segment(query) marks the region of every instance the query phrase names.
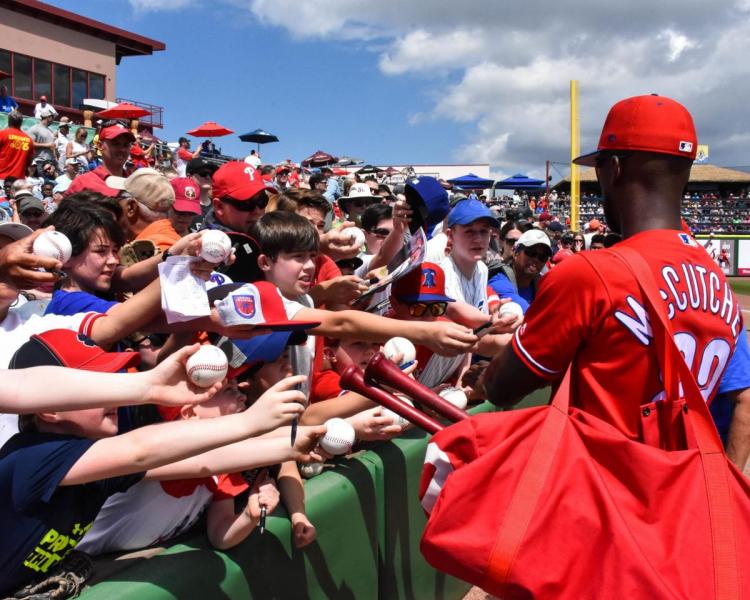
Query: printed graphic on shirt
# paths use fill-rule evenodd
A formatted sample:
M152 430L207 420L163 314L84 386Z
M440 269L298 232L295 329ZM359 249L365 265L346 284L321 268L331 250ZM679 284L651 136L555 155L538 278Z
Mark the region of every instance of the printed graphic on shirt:
M29 554L24 561L24 566L38 573L47 573L50 568L62 560L80 541L93 524L93 521L83 527L78 522L74 525L72 530L69 535L65 535L53 528L48 531Z

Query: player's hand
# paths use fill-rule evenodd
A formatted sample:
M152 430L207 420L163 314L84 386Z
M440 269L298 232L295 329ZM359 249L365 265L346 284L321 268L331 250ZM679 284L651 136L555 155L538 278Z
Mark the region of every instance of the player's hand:
M278 505L280 497L279 491L274 480L268 476L267 470L264 469L263 473L259 476L250 488L250 494L247 501L246 512L253 520L259 520L261 513L261 506L265 506L267 510L267 514L271 514L275 510Z
M443 356L454 356L469 352L472 346L477 342L478 338L470 329L452 322L440 321L422 323L422 325L427 326L426 331L427 335L419 342L426 346L436 353Z
M383 407L377 407L360 412L346 420L355 428L356 439L366 441L381 441L388 440L402 432L402 426L394 424L391 417L383 414Z
M524 316L509 314L502 315L498 312L491 316L492 322L491 326L486 330L488 334L506 334L513 333L524 321ZM501 301L500 309L503 303L510 302L508 298Z
M133 377L141 377L145 379L148 385L146 403L168 406L182 406L188 404L197 404L205 402L213 397L223 386L225 382L219 382L208 388L201 388L193 384L188 378L185 365L189 357L200 348L200 344L194 344L182 348L167 357L153 369L142 373L134 374Z
M360 249L359 245L353 243L353 237L342 233L343 229L356 226L355 222L344 222L338 227L327 232L320 237L320 242L321 252L331 257L334 261L344 259L353 258L359 253Z
M293 448L294 456L290 459L302 464L317 462L323 462L331 457L331 455L322 450L318 444L320 440L325 434L327 429L325 425L315 425L311 426L299 426L297 432L295 443Z
M315 526L311 523L305 514L300 512L297 512L292 514L290 518L292 526L292 537L293 545L297 548L302 548L313 542L316 538L317 534Z
M276 383L263 394L258 399L253 405L242 414L252 425L254 430L265 433L281 426L290 424L294 418L299 417L304 410L305 395L300 391L293 389L307 380L306 376L299 375L286 378Z
M461 388L467 396L468 401L486 400L485 388L480 385L480 381L490 361L481 360L471 365L464 373L461 379L460 384Z
M34 240L46 231L52 231L55 227L48 227L36 231L32 234L10 244L0 250L0 281L7 283L17 289L32 289L44 284L53 284L61 278L50 271L55 270L59 272L63 267L62 263L52 258L33 255L32 249Z

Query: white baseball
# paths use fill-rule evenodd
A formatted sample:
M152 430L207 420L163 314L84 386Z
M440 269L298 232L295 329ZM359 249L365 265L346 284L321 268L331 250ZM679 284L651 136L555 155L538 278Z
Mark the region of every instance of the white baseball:
M57 231L48 231L43 233L33 241L33 254L51 258L58 260L64 264L71 258L72 252L71 242L64 233Z
M342 455L348 453L351 449L355 440L355 431L351 424L343 419L339 418L332 418L325 422L327 429L326 433L319 443L322 449L328 453L334 455Z
M453 387L449 387L439 391L439 396L446 400L456 407L463 410L468 404L468 399L464 391L459 388Z
M512 315L516 317L523 316L523 310L520 304L511 301L501 305L499 311L500 316Z
M187 373L190 380L197 386L206 388L224 379L228 370L228 360L226 355L220 348L210 345L202 345L199 350L189 357L186 366Z
M341 230L341 232L344 236L354 238L354 244L360 247L364 246L365 242L365 237L364 233L360 228L356 227L347 227Z
M393 424L401 426L403 428L409 425L411 423L406 419L390 409L383 407L382 410L382 414L391 418ZM402 395L398 395L399 399L413 407L413 402L409 399Z
M401 353L403 356L401 363L397 366L402 367L407 366L414 362L416 358L416 350L414 344L408 339L401 337L394 337L389 339L383 347L383 352L386 357L393 362L396 355Z
M206 230L201 237L201 246L200 257L208 262L215 264L221 263L227 259L231 252L231 240L223 231L215 230Z
M324 469L323 463L317 462L308 463L299 465L299 469L301 476L307 479L314 477L320 474Z

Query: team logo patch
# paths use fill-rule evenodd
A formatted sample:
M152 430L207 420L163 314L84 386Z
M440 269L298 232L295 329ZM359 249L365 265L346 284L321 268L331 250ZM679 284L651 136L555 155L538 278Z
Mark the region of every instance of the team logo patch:
M423 269L422 273L423 275L423 280L422 287L427 289L436 287L435 278L437 272L433 269Z
M197 196L195 188L191 187L186 187L185 190L185 197L189 199L194 200Z
M238 295L232 297L235 310L236 313L242 317L249 319L254 318L256 311L256 300L254 296L250 295Z
M86 336L82 334L77 334L76 338L77 338L78 342L87 347L91 347L92 348L96 347L96 343L93 340Z
M678 236L683 244L693 247L697 247L697 243L693 238L692 236L686 233L679 233Z
M688 153L692 152L693 147L693 143L688 141L680 141L679 146L679 151Z

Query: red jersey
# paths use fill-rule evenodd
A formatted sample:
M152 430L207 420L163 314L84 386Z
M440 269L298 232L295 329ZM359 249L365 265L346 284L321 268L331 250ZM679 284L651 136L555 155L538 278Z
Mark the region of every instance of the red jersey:
M600 417L634 439L639 437L639 406L664 397L655 350L651 346L651 328L642 294L634 279L610 249L585 253L591 264L579 255L567 258L542 279L537 295L526 314L526 321L513 337L513 350L528 368L540 377L553 381L561 378L569 364L573 363L571 404ZM722 374L733 351L736 337L743 331L741 309L723 275L706 251L690 235L674 230L651 230L628 238L620 243L638 250L651 268L671 322L675 339L708 402L713 398Z
M8 177L14 177L18 179L25 178L26 174L26 168L33 158L33 142L30 136L18 129L14 128L7 128L0 131L0 180L4 180Z

